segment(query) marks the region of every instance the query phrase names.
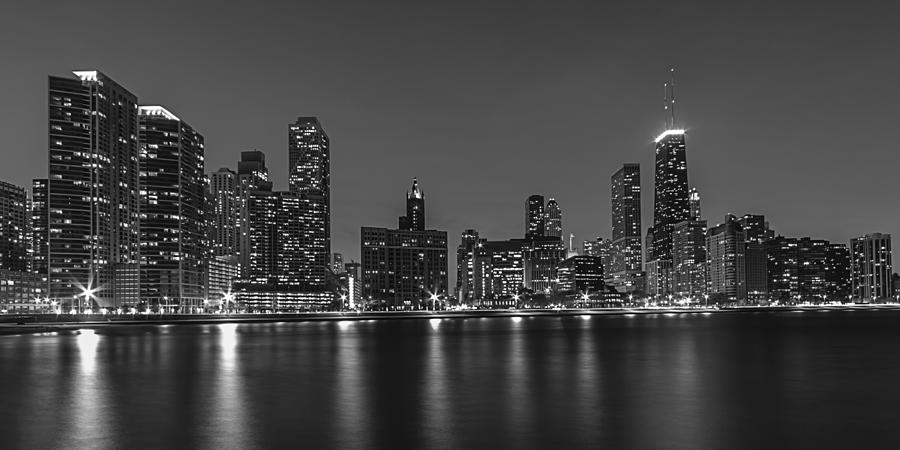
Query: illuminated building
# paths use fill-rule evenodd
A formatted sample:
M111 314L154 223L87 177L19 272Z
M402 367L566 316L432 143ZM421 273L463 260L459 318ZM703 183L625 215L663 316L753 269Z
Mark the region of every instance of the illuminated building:
M673 279L672 261L668 260L652 260L645 263L646 273L646 293L652 297L660 298L664 297L673 291L672 283Z
M210 240L211 252L213 256L229 257L238 255L238 241L240 234L239 228L240 218L240 200L238 190L238 182L237 173L227 168L221 168L211 174L209 187L210 201L209 207L210 211L211 227Z
M611 256L609 263L605 268L606 283L613 286L620 292L633 292L645 289L642 275L643 263L641 237L641 201L640 168L639 164L629 162L613 174L611 178L611 201L612 239L609 244Z
M237 180L239 220L238 258L240 269L241 280L249 278L250 248L249 198L252 192L259 190L271 190L272 184L269 180L269 173L265 161L265 155L262 151L241 151L241 158L238 163Z
M336 274L344 273L345 267L343 256L341 253L332 253L331 265L332 271Z
M162 106L139 106L140 175L141 194L140 247L140 300L152 304L180 305L182 312L201 306L205 300L206 228L205 216L206 200L206 184L204 172L204 136Z
M873 233L861 237L853 238L850 244L851 268L851 280L852 296L855 301L870 302L884 301L891 298L892 292L892 275L891 234Z
M314 204L310 210L316 214L309 218L313 220L307 224L306 232L313 235L309 246L305 248L306 257L314 259L309 263L321 268L323 276L331 251L330 206L330 150L329 139L317 117L299 117L296 121L289 125L289 179L290 191L300 196L303 200Z
M833 244L828 241L808 238L794 238L779 236L765 241L768 264L768 295L771 300L783 303L837 301L846 301L850 292L849 285L849 252L846 246L841 244Z
M556 236L544 236L526 239L523 246L524 264L524 286L536 292L545 292L556 288L557 280L557 268L560 262L566 258L566 249L564 243Z
M767 242L775 237L774 230L769 229L769 224L763 215L746 214L737 220L745 233L747 241L745 255L746 284L748 297L748 301L758 303L763 302L769 299L769 278L768 271Z
M29 246L28 233L30 217L28 213L28 201L25 189L6 182L0 181L0 269L22 272L28 271L29 263L27 250Z
M706 241L707 221L695 218L677 223L673 229L672 277L673 293L678 296L692 298L696 300L702 297L706 292Z
M706 235L707 265L708 269L707 288L710 302L732 302L743 303L747 299L746 286L745 257L746 237L742 228L734 216L728 215L725 222L714 227L709 228Z
M48 179L33 179L32 184L31 220L32 256L32 272L39 275L43 281L46 289L49 274L48 261L48 235L49 231L48 226Z
M461 233L461 242L457 249L457 281L456 292L457 298L460 303L470 303L474 297L475 256L479 241L480 241L478 232L473 229L467 229Z
M100 306L114 306L135 301L137 296L137 266L139 259L139 187L138 113L136 96L99 71L75 71L75 78L49 76L49 96L48 262L50 297L66 304L78 303L87 307L95 300Z
M701 201L700 197L699 192L696 187L690 189L689 196L689 203L690 217L698 219L702 217L701 214Z
M448 243L446 231L426 230L423 214L421 224L414 225L423 229L394 229L371 227L361 227L361 243L363 295L374 300L395 308L417 308L433 295L448 295ZM417 206L413 213L420 211L424 213L424 196L418 188L418 184L414 181L413 190ZM407 219L411 213L407 208ZM407 201L411 197L408 192Z
M545 228L544 196L535 194L528 197L526 207L525 239L544 236Z
M685 147L684 130L666 130L655 140L656 144L653 243L653 259L666 260L671 260L672 244L672 229L676 223L689 219L690 215L686 156Z
M562 212L556 200L550 197L545 209L544 228L545 226L544 236L550 237L554 237L561 240L563 232L562 221Z
M497 306L515 306L516 302L515 297L522 291L525 281L525 256L528 240L520 239L512 239L504 241L487 241L483 239L479 241L475 257L474 280L475 299L480 305L492 307Z
M558 267L559 287L559 292L570 293L580 293L601 292L605 291L604 276L602 262L600 257L594 256L579 255L571 257L561 262Z
M309 229L321 224L323 204L293 192L274 191L261 189L250 192L247 207L249 237L247 279L235 284L235 291L238 302L250 311L281 311L286 312L326 308L334 298L333 293L325 291L325 264L318 255L322 248L321 233Z
M417 178L413 178L413 182L411 190L407 192L406 207L406 215L399 217L399 229L404 230L421 231L425 231L425 207L424 194L418 186Z

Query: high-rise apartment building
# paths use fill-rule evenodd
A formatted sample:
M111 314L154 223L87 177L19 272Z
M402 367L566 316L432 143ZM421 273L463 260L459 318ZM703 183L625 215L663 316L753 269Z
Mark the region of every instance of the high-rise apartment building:
M632 292L644 289L642 275L643 265L641 235L641 201L640 168L639 164L629 162L613 174L611 178L611 197L612 239L610 243L612 257L605 269L606 283L611 285L620 292Z
M328 261L328 257L331 253L330 200L330 141L317 117L300 117L289 126L289 168L290 192L297 194L306 201L315 204L309 209L318 215L312 216L313 222L308 224L307 233L314 235L310 241L312 246L306 249L307 256L316 259L310 264L321 265L323 272Z
M746 235L734 216L727 215L725 222L709 229L706 235L707 265L708 270L707 285L707 291L710 297L710 302L732 302L743 303L747 299L745 263Z
M90 310L94 303L104 306L113 306L137 301L137 267L139 259L139 184L138 113L136 96L99 71L75 71L75 78L49 76L48 267L51 299Z
M181 312L201 307L205 299L206 265L206 187L204 167L204 137L188 124L162 106L139 106L140 177L141 195L140 214L140 297L142 301L159 305L179 305Z
M868 302L884 301L892 297L892 263L891 234L873 233L852 239L850 245L851 267L851 278L852 298L859 301Z
M265 191L271 191L273 185L269 180L269 174L265 160L265 155L262 151L242 151L237 173L238 221L239 236L237 241L238 247L238 258L240 270L240 277L245 280L249 278L250 253L251 249L250 244L249 199L252 192L260 190Z
M461 242L457 249L457 283L456 290L457 298L460 303L470 303L474 298L475 255L480 241L478 232L473 229L467 229L461 233Z

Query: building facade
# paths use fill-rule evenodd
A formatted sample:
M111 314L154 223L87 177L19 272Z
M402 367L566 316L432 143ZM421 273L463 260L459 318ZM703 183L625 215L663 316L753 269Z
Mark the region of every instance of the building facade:
M528 197L526 204L525 231L525 238L528 239L536 237L542 237L545 232L545 209L544 196L535 194Z
M138 115L136 96L99 71L75 71L75 78L49 77L48 261L50 297L66 304L77 304L88 310L95 305L112 306L137 301L137 285L123 280L136 280L139 257L139 182Z
M640 167L637 163L627 163L611 176L611 210L612 226L611 255L610 264L605 268L606 283L614 287L620 292L632 292L644 290L644 284L642 276L643 266L643 261L641 237L641 200Z
M857 301L868 302L880 302L890 299L893 291L892 286L892 263L891 234L873 233L852 239L850 245L851 267L851 280L852 298Z
M141 211L140 230L140 300L149 304L180 305L180 310L185 311L202 307L206 296L206 220L206 188L204 166L204 136L162 106L140 106L139 111Z
M706 235L707 263L708 270L707 283L707 290L711 302L737 303L741 304L745 302L747 297L746 288L745 256L746 242L746 235L734 216L728 215L725 222L709 229Z

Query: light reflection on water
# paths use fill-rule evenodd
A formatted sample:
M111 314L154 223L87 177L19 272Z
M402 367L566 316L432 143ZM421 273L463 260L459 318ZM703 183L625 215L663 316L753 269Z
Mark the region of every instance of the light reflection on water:
M505 317L474 320L450 319L304 323L190 325L103 328L50 335L0 337L0 423L4 424L3 448L180 447L223 448L284 447L327 448L742 448L853 447L852 436L862 434L888 448L900 448L891 418L900 397L895 381L900 377L900 313L834 312L830 314L707 314L615 316ZM795 430L818 430L795 438Z

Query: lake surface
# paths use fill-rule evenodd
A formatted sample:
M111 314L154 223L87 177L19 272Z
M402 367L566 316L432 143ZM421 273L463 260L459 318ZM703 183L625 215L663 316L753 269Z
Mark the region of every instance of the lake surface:
M445 319L114 327L55 335L0 336L0 448L411 448L636 448L746 449L753 448L900 448L900 312L882 311L748 313Z

